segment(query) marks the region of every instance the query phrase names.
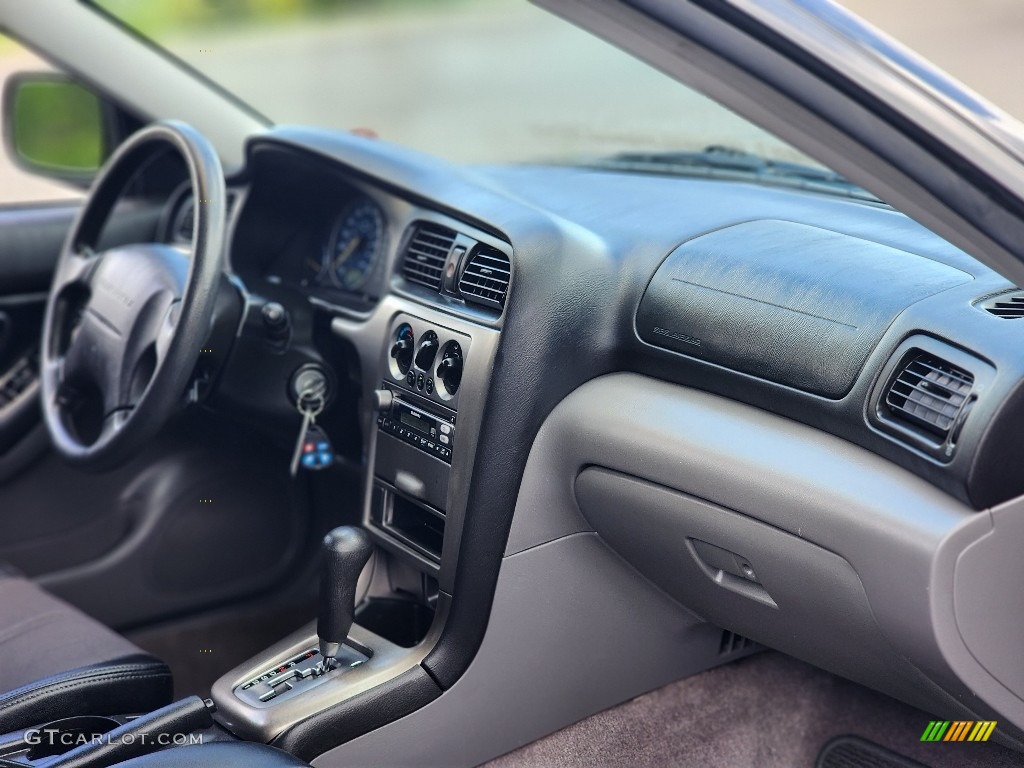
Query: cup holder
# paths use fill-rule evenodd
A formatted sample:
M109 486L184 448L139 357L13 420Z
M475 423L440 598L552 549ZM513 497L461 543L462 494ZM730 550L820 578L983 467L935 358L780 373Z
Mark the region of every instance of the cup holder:
M92 743L100 739L107 733L121 724L115 719L99 716L80 716L56 720L26 731L24 737L26 743L31 745L29 751L24 755L32 762L64 754L77 747Z

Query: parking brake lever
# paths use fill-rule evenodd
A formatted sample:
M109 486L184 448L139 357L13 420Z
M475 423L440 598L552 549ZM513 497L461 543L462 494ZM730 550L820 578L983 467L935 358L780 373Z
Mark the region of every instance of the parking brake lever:
M346 640L354 618L356 591L359 577L373 551L373 546L367 534L362 528L343 526L330 531L322 541L324 561L322 565L317 630L319 645L325 672L333 666L334 658Z

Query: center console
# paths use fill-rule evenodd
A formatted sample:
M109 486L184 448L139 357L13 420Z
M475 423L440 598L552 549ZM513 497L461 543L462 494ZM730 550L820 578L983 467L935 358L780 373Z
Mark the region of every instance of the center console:
M366 454L363 517L358 533L372 543L373 555L364 570L325 577L321 590L341 583L351 588L355 620L338 639L340 647L325 646L325 613L331 610L321 597L320 621L310 623L218 680L211 691L218 723L242 739L280 744L286 733L332 716L371 691L414 672L429 681L420 665L434 647L446 621L453 593L455 567L482 414L498 330L391 294L368 319L335 318L332 330L357 347L361 360L377 362L362 370L364 443ZM335 661L325 666L325 651Z
M378 410L373 482L368 526L384 544L403 553L430 572L436 572L442 558L453 457L458 436L458 408L463 372L471 353L472 338L443 326L403 313L393 318L388 335L390 346L376 398Z

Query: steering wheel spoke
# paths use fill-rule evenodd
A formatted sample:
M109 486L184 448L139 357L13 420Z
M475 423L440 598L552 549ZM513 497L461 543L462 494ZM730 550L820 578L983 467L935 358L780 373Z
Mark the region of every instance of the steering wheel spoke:
M107 444L118 436L129 422L134 407L121 407L108 414L103 420L99 434L94 444L98 445Z
M54 286L62 291L71 286L77 286L88 287L100 258L97 254L87 247L81 247L75 250L70 251L59 262L54 277Z
M181 308L181 302L176 300L169 306L157 331L154 346L157 366L161 364L169 354L172 343L177 333Z

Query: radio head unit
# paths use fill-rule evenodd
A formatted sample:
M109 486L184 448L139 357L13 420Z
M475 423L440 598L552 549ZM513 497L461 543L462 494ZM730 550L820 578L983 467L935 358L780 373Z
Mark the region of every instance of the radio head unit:
M390 407L378 414L377 424L381 430L450 464L455 440L455 424L456 414L431 402L428 410L422 399L394 388L384 381L382 388L392 390L393 397Z

